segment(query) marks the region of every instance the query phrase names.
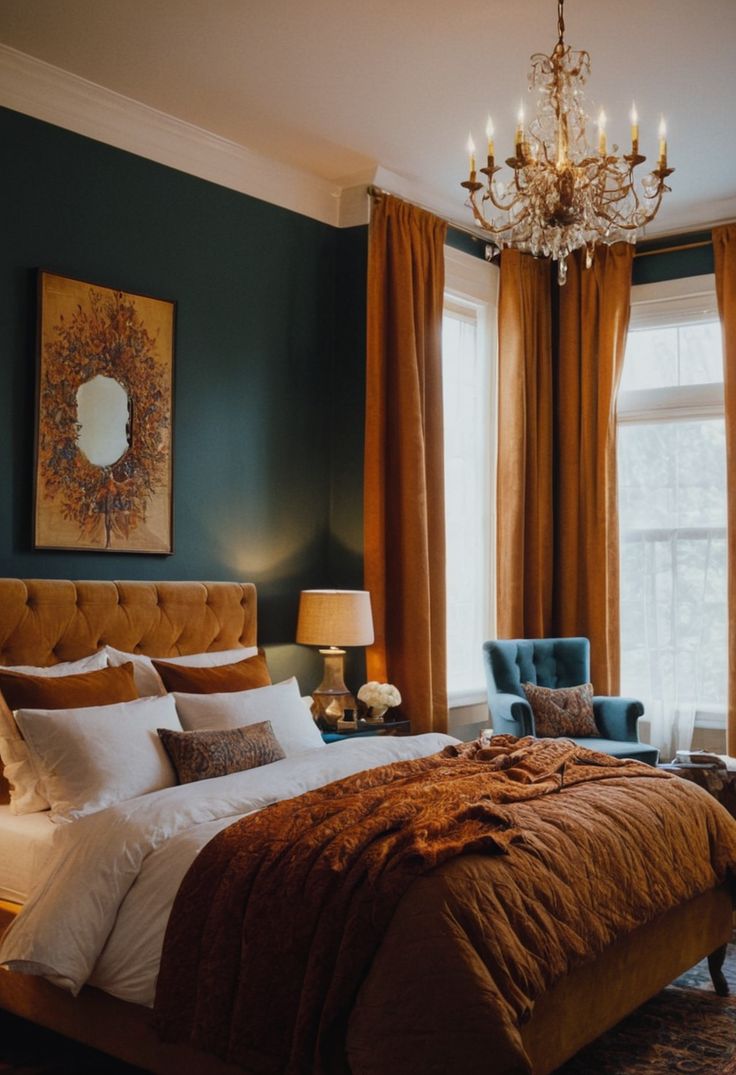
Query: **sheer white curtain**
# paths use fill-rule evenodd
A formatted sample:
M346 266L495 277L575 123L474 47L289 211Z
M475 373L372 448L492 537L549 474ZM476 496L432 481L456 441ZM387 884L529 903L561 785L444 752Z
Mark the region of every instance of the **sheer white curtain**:
M691 745L695 720L724 723L727 685L726 516L725 440L720 341L709 296L650 296L652 286L640 289L650 301L632 305L632 322L619 400L619 503L621 562L621 692L644 702L649 741L659 748L663 761ZM677 282L680 291L689 282Z
M725 529L716 527L663 531L630 531L622 533L622 563L629 581L635 576L643 584L634 592L630 586L622 605L622 693L640 698L645 707L645 719L649 725L648 740L659 749L662 760L670 760L678 749L690 749L696 714L722 714L725 689Z

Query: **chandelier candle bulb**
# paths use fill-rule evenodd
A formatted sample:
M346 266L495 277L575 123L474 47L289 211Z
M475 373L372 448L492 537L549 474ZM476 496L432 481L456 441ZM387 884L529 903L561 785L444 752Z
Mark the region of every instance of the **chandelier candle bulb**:
M474 141L472 137L472 133L469 133L468 140L466 146L469 157L469 162L470 180L473 181L475 177L476 165L475 153L476 149Z
M607 116L602 108L598 117L598 148L600 156L606 156L607 150L606 131L605 131Z
M488 167L492 169L495 155L494 136L494 126L491 118L489 114L486 125L487 149Z
M666 130L666 125L663 115L660 120L658 133L659 137L659 168L664 170L667 166L667 153Z
M518 120L515 138L515 144L517 156L521 155L523 151L523 145L524 123L525 117L524 108L522 102L518 114Z
M635 102L632 102L632 106L630 114L632 150L632 155L638 155L639 133L638 115Z

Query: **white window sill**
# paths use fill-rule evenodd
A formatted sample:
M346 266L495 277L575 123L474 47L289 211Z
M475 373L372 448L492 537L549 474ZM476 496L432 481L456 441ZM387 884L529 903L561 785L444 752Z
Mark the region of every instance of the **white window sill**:
M483 688L470 688L462 690L453 690L448 692L448 705L451 710L464 707L478 705L487 703L487 692L484 686Z

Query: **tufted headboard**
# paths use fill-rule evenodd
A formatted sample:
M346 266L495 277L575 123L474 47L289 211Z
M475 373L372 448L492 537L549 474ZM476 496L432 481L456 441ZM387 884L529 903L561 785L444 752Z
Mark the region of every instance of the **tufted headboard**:
M254 584L227 582L201 582L87 581L0 579L0 665L29 665L45 666L90 655L107 643L123 651L162 657L255 645L257 641L256 593Z
M255 645L257 641L256 586L231 582L182 582L30 580L0 578L0 665L27 665L46 666L91 655L106 643L127 652L166 657ZM0 802L8 802L8 789L0 768Z

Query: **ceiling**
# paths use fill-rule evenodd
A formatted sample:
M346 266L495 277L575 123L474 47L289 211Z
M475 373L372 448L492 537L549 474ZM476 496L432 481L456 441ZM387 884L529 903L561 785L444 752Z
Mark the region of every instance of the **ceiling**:
M555 0L319 0L33 0L0 0L0 42L280 161L344 186L382 166L423 191L423 201L449 206L456 219L470 218L459 183L466 168L465 143L470 126L480 146L489 109L496 125L497 157L510 155L519 100L527 94L526 78L531 52L549 52L557 39ZM640 114L642 151L653 160L660 111L667 118L672 191L649 233L680 230L736 217L736 148L732 103L736 90L736 0L566 0L567 42L591 53L592 71L587 93L591 116L604 106L609 118L609 141L628 142L628 111L634 97Z

